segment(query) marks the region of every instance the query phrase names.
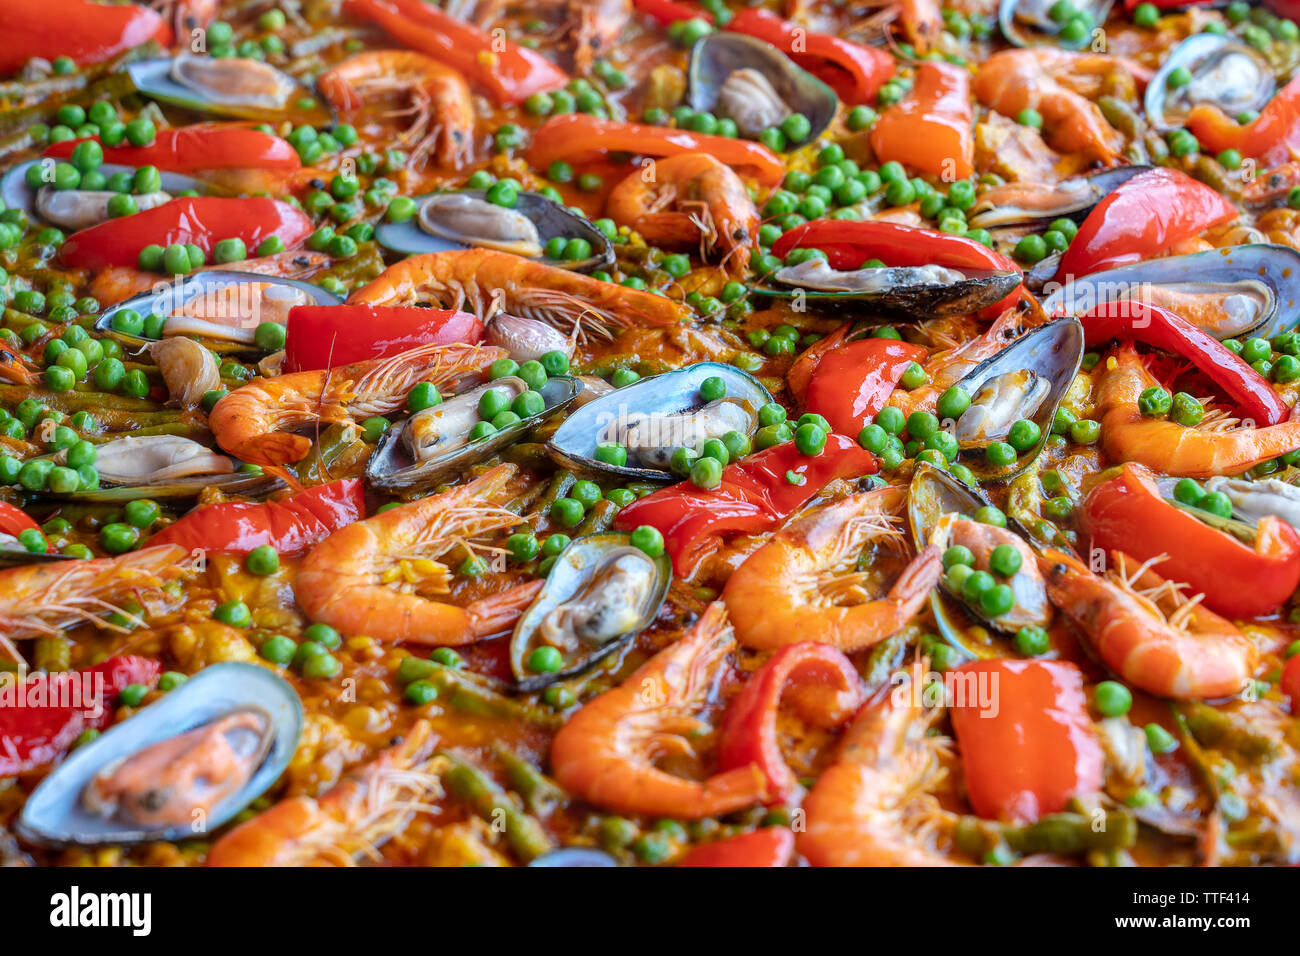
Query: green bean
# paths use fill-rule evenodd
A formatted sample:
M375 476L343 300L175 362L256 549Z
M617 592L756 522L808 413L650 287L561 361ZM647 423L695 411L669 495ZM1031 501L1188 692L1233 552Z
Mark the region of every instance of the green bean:
M90 84L63 99L41 101L31 106L0 112L0 134L12 133L39 123L49 123L55 119L60 108L66 103L87 106L99 99L118 98L134 91L127 73L109 75Z
M1001 823L971 816L961 816L954 832L954 841L964 852L978 856L1003 843L1019 854L1049 853L1067 855L1090 851L1123 849L1135 845L1137 834L1137 820L1130 812L1106 812L1098 826L1091 815L1076 813L1057 813L1044 816L1034 823L1021 825Z
M1202 154L1198 156L1191 172L1193 177L1208 185L1217 191L1231 196L1233 182L1238 180L1233 176L1212 156Z
M616 370L626 368L633 368L641 363L641 358L638 353L623 353L613 356L608 356L591 362L579 364L572 367L570 374L575 375L592 375L603 378L608 378Z
M507 448L501 455L504 460L517 465L539 471L548 470L553 467L553 463L549 456L543 443L530 441L518 443Z
M882 641L872 648L863 669L863 678L870 691L885 686L902 663L909 644L919 639L922 628L910 624L901 631Z
M1145 131L1146 125L1137 113L1124 100L1111 96L1104 96L1098 99L1098 107L1109 124L1125 135L1125 139L1134 140Z
M68 671L71 667L71 651L73 643L70 639L60 636L54 637L37 637L34 642L32 652L33 667L38 670L50 672Z
M451 764L441 777L452 796L468 804L475 813L494 827L502 827L508 846L517 857L526 863L553 848L555 844L537 820L515 805L507 793L482 770L450 751L439 751L436 755Z
M476 682L452 668L439 665L428 679L437 687L439 700L456 709L480 716L509 720L519 720L541 729L555 730L564 724L563 716L523 700L508 697Z
M568 470L556 472L552 478L545 492L538 503L536 512L544 520L554 502L560 498L566 496L577 480L575 473Z
M577 528L577 535L583 535L594 534L604 532L611 527L619 509L617 505L607 499L600 499L589 511Z
M1250 763L1257 764L1275 758L1279 752L1278 742L1263 733L1255 731L1233 715L1199 702L1186 702L1178 705L1177 709L1185 721L1187 728L1197 741L1205 746L1238 754Z
M520 796L529 810L540 817L548 816L568 802L568 796L563 789L529 761L502 744L497 742L492 749L504 765L510 785Z

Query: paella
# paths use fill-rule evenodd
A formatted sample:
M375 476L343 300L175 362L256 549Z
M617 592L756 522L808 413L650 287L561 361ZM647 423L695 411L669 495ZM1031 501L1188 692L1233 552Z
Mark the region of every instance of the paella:
M23 865L762 866L1269 865L1300 862L1300 167L1300 31L1295 4L1173 0L225 0L4 0L0 24L0 862Z

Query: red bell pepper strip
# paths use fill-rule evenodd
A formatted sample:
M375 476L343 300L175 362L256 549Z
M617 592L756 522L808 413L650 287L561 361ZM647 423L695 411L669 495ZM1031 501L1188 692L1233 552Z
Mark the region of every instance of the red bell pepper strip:
M958 666L953 678L956 699L950 713L965 772L965 782L972 807L981 817L1021 823L1035 822L1042 815L1062 811L1072 797L1096 793L1102 785L1103 753L1089 717L1081 673L1075 665L1059 661L990 659ZM990 695L961 692L962 686L988 679Z
M1206 153L1217 153L1230 148L1238 150L1242 155L1257 159L1267 170L1300 157L1300 76L1274 95L1253 121L1243 126L1212 103L1199 104L1193 107L1186 120L1186 125L1195 134Z
M1293 714L1300 713L1300 654L1292 656L1283 667L1280 683L1280 688L1282 692L1290 697Z
M925 358L927 350L920 346L888 338L866 338L833 348L824 354L813 373L806 396L806 410L823 416L837 433L856 436L886 403L908 366Z
M50 60L66 55L79 65L99 63L151 40L166 48L172 45L172 30L158 13L140 4L109 4L76 0L13 0L0 5L0 74L14 73L34 56Z
M870 134L871 145L878 161L882 163L893 160L936 177L969 179L973 171L974 143L970 74L968 70L944 63L926 62L919 67L911 94L882 114Z
M1258 426L1277 425L1290 417L1291 410L1263 376L1211 335L1167 309L1133 300L1103 303L1079 317L1084 327L1086 344L1091 347L1113 338L1131 339L1178 355L1189 360L1236 403L1240 417L1251 419Z
M858 269L868 260L877 259L891 266L917 266L933 264L955 269L973 269L1022 272L1014 261L973 240L941 232L884 221L818 219L799 225L783 234L772 247L774 254L783 258L796 248L817 248L826 253L830 266L840 270ZM984 314L997 315L1019 302L1020 292L1018 288L987 310Z
M454 68L471 81L487 90L498 105L518 104L535 93L553 90L565 85L570 80L566 73L539 53L506 41L450 15L424 0L345 0L344 9L355 16L375 23L395 39Z
M786 867L790 862L795 848L795 836L790 829L783 827L766 827L752 832L703 844L693 848L675 864L682 867Z
M789 803L802 789L797 778L784 759L778 737L777 718L782 699L787 693L806 722L831 730L845 723L864 702L863 684L852 662L842 652L826 644L807 642L782 647L750 678L728 708L717 749L720 769L729 770L756 764L764 774L773 803Z
M695 152L704 152L754 178L763 185L774 186L784 177L785 167L777 156L761 144L739 139L669 128L602 119L585 114L567 114L550 118L535 134L527 159L534 168L544 169L557 160L573 161L606 152L623 152L645 156L664 157Z
M850 105L872 102L880 88L895 73L895 62L892 56L880 49L863 45L831 35L811 32L799 24L787 21L769 12L755 9L744 9L736 12L727 25L728 30L755 37L768 43L790 56L797 64L830 85L843 100Z
M30 674L22 685L10 685L0 690L0 776L10 776L42 766L64 754L85 729L103 729L113 720L112 703L123 689L132 684L153 685L161 671L161 664L151 659L134 656L114 656L92 667L73 672Z
M278 236L286 248L292 248L312 232L312 222L303 212L284 202L264 197L234 198L208 197L181 197L150 209L95 225L69 236L59 251L63 264L71 268L102 269L118 266L137 267L140 252L148 245L195 244L210 258L217 243L223 239L240 238L251 251L271 236Z
M1178 242L1198 235L1206 229L1236 217L1239 211L1216 190L1176 170L1159 168L1135 176L1113 190L1090 212L1063 256L1055 280L1064 284L1072 278L1150 258L1165 253Z
M831 433L822 452L814 457L801 454L792 442L774 446L723 468L720 486L707 491L688 481L662 488L630 504L619 512L614 523L619 529L629 531L643 525L654 526L663 536L676 573L686 578L722 533L767 531L792 515L832 480L875 474L880 466L877 459L851 439ZM799 484L788 481L788 473L803 479Z
M634 0L634 8L639 12L646 14L663 26L668 26L675 22L694 19L702 19L712 23L714 20L713 16L702 8L672 0Z
M208 123L159 130L151 144L141 147L126 145L103 148L104 162L137 167L151 165L161 170L182 173L208 169L252 168L263 169L300 169L301 165L298 153L285 139L245 125L233 123ZM48 157L67 158L85 138L54 143L43 154Z
M1094 486L1085 498L1080 514L1080 528L1090 539L1092 547L1122 551L1142 562L1163 554L1168 557L1156 567L1162 577L1188 584L1193 593L1204 593L1204 604L1215 612L1233 618L1253 618L1271 614L1290 598L1300 581L1300 537L1288 523L1270 514L1259 521L1253 546L1224 531L1218 530L1164 499L1150 470L1130 462L1122 465L1119 474Z
M339 529L364 517L364 485L361 479L349 478L309 488L283 501L221 503L199 508L150 538L150 545L177 544L193 552L200 551L245 554L262 545L269 545L282 554L294 554L304 551Z
M0 534L6 534L15 537L24 530L34 529L39 530L39 525L21 509L7 502L0 502Z
M472 313L415 307L354 305L318 306L293 306L288 315L286 344L285 371L289 373L334 367L374 358L388 357L424 344L477 344L483 340L484 326Z

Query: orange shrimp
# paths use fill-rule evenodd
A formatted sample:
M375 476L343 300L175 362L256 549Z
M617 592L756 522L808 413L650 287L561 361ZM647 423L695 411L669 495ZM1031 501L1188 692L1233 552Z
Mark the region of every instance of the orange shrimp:
M1083 154L1089 160L1112 164L1122 163L1123 136L1107 123L1099 108L1090 98L1100 92L1102 80L1111 70L1126 69L1139 83L1146 83L1151 71L1125 58L1100 54L1070 52L1048 47L999 51L982 63L974 79L974 92L982 104L1006 116L1015 117L1026 109L1035 109L1043 117L1045 138L1050 146L1062 152Z
M552 744L551 763L556 780L569 792L598 807L618 812L687 819L713 817L761 804L769 799L761 772L753 765L718 773L701 782L674 775L655 766L656 758L672 754L695 754L685 735L701 729L702 723L693 715L713 700L736 645L724 605L715 601L681 639L663 650L616 687L587 702L562 728Z
M150 292L168 281L156 274L129 267L112 267L97 272L89 282L88 293L104 307L114 305L134 296ZM242 261L238 264L240 272L260 275L293 278L305 276L327 266L331 260L328 254L299 250L294 250ZM202 267L199 271L230 269L227 264L213 264Z
M613 46L630 21L632 13L632 0L565 0L570 22L569 33L572 39L574 66L581 75L590 75L597 60L603 57Z
M648 242L665 248L699 247L701 258L707 259L716 251L737 275L746 271L760 223L759 213L742 180L731 168L707 153L686 153L653 161L616 184L606 200L606 214L616 222L633 228Z
M568 333L587 332L610 340L618 329L643 326L666 327L686 322L691 314L687 307L666 297L610 283L508 253L479 249L420 254L396 263L349 297L350 304L391 305L435 304L446 309L466 307L485 320L498 312L545 321Z
M24 385L35 385L38 380L38 373L31 365L27 357L17 350L0 342L0 380L11 384Z
M889 24L897 23L904 40L913 46L916 56L925 56L944 28L939 3L935 0L867 0L858 7L877 10L849 33L865 32L873 39L882 34ZM804 3L786 3L786 18L802 20L808 15L799 9Z
M941 351L934 352L922 363L930 380L920 387L912 390L895 389L888 402L908 414L920 410L935 412L939 398L949 387L957 383L980 363L1006 348L1020 334L1022 315L1017 308L1007 310L982 334Z
M290 430L319 423L348 423L400 409L412 387L421 382L429 382L441 391L486 370L491 363L508 355L504 350L488 346L453 344L421 346L388 358L366 360L337 368L306 371L270 378L256 378L231 392L213 407L208 423L220 447L246 461L264 465L281 465L300 461L309 453L313 440Z
M797 850L815 866L952 866L953 862L940 850L956 825L956 815L944 810L928 789L941 780L945 771L937 758L947 739L927 734L939 710L926 711L917 687L924 677L924 666L920 661L913 667L908 684L892 683L858 713L842 739L836 762L822 773L803 805L806 818L804 830L797 834Z
M543 584L541 578L461 608L435 599L447 593L451 570L439 560L467 548L474 551L473 538L519 525L520 517L501 506L510 496L509 484L517 472L513 465L500 465L465 485L381 513L335 531L306 556L294 584L297 601L313 620L326 623L347 634L365 634L381 641L402 641L441 646L463 645L506 630L529 605Z
M1258 428L1210 413L1197 427L1187 427L1167 419L1150 418L1142 414L1137 401L1143 390L1160 384L1147 370L1132 344L1122 344L1103 362L1095 387L1096 414L1102 424L1102 446L1109 460L1138 462L1159 473L1201 478L1242 473L1254 466L1300 448L1300 418Z
M749 648L770 649L803 641L818 641L848 652L870 647L900 630L921 610L943 571L938 546L927 547L912 561L884 597L869 599L864 590L866 573L853 570L864 546L875 538L898 535L896 514L904 507L908 491L903 485L851 495L789 524L745 560L728 579L722 595L734 623L737 639Z
M298 796L283 800L226 833L214 843L205 861L207 866L253 866L352 865L359 854L377 858L376 846L405 828L417 812L427 809L430 800L441 796L441 787L427 760L435 740L430 722L422 720L415 723L403 740L344 778L318 798Z
M411 114L415 117L400 141L404 144L416 143L411 159L418 167L428 153L434 152L440 165L459 168L472 158L476 117L471 91L464 77L453 68L421 53L398 50L373 50L354 55L324 73L317 82L321 93L335 108L345 111L359 109L368 99L395 94L408 94L413 104L398 115Z
M1131 574L1128 568L1132 559L1117 551L1111 552L1115 568L1105 576L1095 575L1073 556L1048 549L1040 557L1051 601L1083 632L1104 663L1130 683L1154 695L1176 699L1220 698L1238 694L1249 686L1259 661L1259 649L1231 622L1200 605L1200 595L1187 599L1180 588L1149 569L1164 556L1137 566Z

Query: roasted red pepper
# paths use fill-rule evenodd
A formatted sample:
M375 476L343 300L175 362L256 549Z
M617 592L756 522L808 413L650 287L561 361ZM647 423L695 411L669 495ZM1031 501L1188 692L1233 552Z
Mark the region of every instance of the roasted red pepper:
M729 770L756 764L765 776L773 803L789 803L800 791L799 781L787 764L781 750L777 729L778 709L786 695L806 722L830 730L845 723L864 702L862 682L852 662L840 651L826 644L808 642L788 645L775 653L748 681L730 705L721 731L718 753L719 768Z
M651 17L663 26L668 26L675 22L693 19L702 19L713 23L713 16L703 9L691 4L675 2L675 0L634 0L634 9Z
M193 551L245 554L262 545L269 545L282 554L300 553L337 530L364 517L364 484L361 479L349 478L309 488L284 501L220 503L197 509L150 538L150 545L174 544Z
M790 863L795 848L795 837L790 829L783 827L766 827L752 832L703 844L695 847L683 856L675 865L685 867L784 867Z
M1175 244L1198 235L1206 229L1236 217L1238 210L1216 190L1176 170L1160 168L1132 177L1108 194L1089 214L1063 256L1055 280L1063 283L1080 276L1166 254Z
M270 237L278 236L286 248L292 248L312 232L312 222L304 213L287 203L264 197L236 198L202 197L182 197L132 215L110 220L77 232L67 238L60 250L60 259L69 268L102 269L118 266L137 267L140 251L149 245L196 244L210 258L217 243L227 238L240 238L250 251Z
M954 700L950 712L965 772L965 783L972 807L983 818L1032 823L1041 816L1063 810L1070 798L1095 793L1102 785L1103 753L1089 717L1081 673L1075 665L1059 661L993 659L973 662L956 668L951 679ZM987 681L989 686L976 691L978 681Z
M39 525L21 509L7 502L0 501L0 534L5 534L15 537L24 530L34 529L39 530Z
M1267 169L1289 162L1300 152L1300 76L1274 95L1253 121L1244 125L1226 114L1216 105L1205 103L1194 106L1186 120L1186 125L1196 136L1206 154L1215 154L1231 148L1240 152L1243 156L1255 158Z
M34 56L52 61L61 56L68 56L79 65L99 63L151 40L166 48L172 44L172 31L159 14L140 4L109 4L76 0L11 0L0 5L0 74L14 73Z
M1137 301L1119 301L1102 304L1081 316L1088 346L1094 346L1113 338L1129 339L1173 353L1189 360L1236 404L1239 416L1254 421L1257 426L1273 425L1288 420L1291 410L1263 376L1212 336L1169 310Z
M805 400L807 410L823 416L837 433L856 436L886 403L908 366L925 358L928 352L923 347L889 338L866 338L833 348L823 354L810 379Z
M727 25L727 29L758 38L774 46L791 57L798 65L817 76L833 88L843 101L851 105L872 102L880 88L895 72L894 58L881 49L852 42L836 36L811 32L799 24L787 21L769 12L755 9L738 10Z
M669 128L602 119L585 114L567 114L550 118L536 133L526 158L534 168L544 169L557 160L573 161L595 156L603 152L623 152L643 156L663 157L695 152L704 152L754 178L763 185L774 186L784 177L785 167L777 156L761 144L739 139Z
M498 105L517 104L536 93L553 90L565 85L569 79L567 74L539 53L527 48L499 39L492 34L452 16L424 0L345 0L344 8L354 16L373 22L395 39L456 69L473 83L487 90Z
M162 670L156 660L134 656L114 656L96 665L76 672L36 673L27 677L24 683L0 686L0 776L10 776L39 767L61 756L85 729L103 729L113 720L112 706L118 694L130 684L153 685Z
M1094 486L1085 498L1080 514L1080 529L1089 537L1093 548L1122 551L1143 562L1163 554L1168 557L1155 568L1162 577L1188 584L1193 593L1203 593L1206 607L1231 618L1255 618L1273 613L1292 595L1300 581L1300 537L1288 523L1270 514L1259 521L1253 546L1226 532L1214 528L1166 500L1160 493L1152 472L1139 464L1124 464L1117 475Z
M421 345L432 344L476 344L482 341L485 328L475 315L463 311L394 306L340 305L336 306L298 306L290 309L287 324L285 371L290 372L336 367L367 359L388 357Z
M941 232L884 221L818 219L797 226L783 234L772 247L773 255L783 258L796 248L816 248L826 253L830 266L840 270L859 269L867 260L878 259L890 266L917 266L933 264L955 269L974 269L1022 272L1014 261L973 240ZM1018 303L1020 292L1016 290L987 310L987 314L996 315Z
M919 67L912 92L900 102L886 110L879 118L869 136L872 148L880 164L892 160L936 177L967 179L973 172L974 142L970 71L950 64L926 61Z
M879 461L854 441L839 434L829 434L824 450L814 457L801 454L792 441L769 448L724 468L720 486L706 491L688 480L656 491L621 509L614 522L619 529L630 531L641 525L652 525L662 533L677 574L687 577L723 533L767 531L789 517L833 479L857 477L877 473ZM802 481L790 482L788 474Z
M1300 654L1292 656L1283 667L1280 683L1281 691L1291 698L1292 714L1300 714Z
M142 147L127 145L103 148L104 162L137 167L151 165L166 171L185 173L208 169L253 168L264 169L299 169L301 165L298 153L286 140L241 123L208 123L158 130L153 143ZM82 139L61 141L48 147L43 155L59 158L69 157Z

